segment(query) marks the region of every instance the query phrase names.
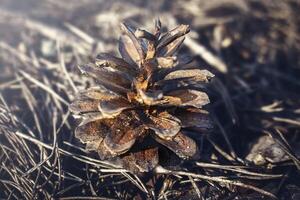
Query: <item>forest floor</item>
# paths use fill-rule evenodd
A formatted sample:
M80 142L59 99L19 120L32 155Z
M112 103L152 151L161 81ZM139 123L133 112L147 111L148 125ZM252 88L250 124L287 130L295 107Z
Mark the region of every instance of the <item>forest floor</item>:
M281 1L277 0L190 0L186 1L150 0L117 1L93 0L0 0L0 192L0 199L183 199L300 199L300 35L300 3L296 0ZM92 60L99 52L111 52L117 54L117 46L120 33L119 24L124 21L138 27L153 29L153 21L158 18L164 27L172 28L179 24L190 24L191 30L180 53L194 56L200 68L209 70L214 73L215 77L208 89L211 102L208 108L215 123L215 129L209 134L201 135L201 159L194 161L185 161L179 166L173 166L165 173L148 173L139 176L115 167L84 150L84 146L75 138L73 133L77 123L70 114L68 106L73 99L77 91L93 84L87 77L81 76L77 66Z

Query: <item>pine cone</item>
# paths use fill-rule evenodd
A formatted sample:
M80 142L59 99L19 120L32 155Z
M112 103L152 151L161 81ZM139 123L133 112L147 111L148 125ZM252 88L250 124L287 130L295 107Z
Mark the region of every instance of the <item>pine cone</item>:
M208 71L199 69L186 57L175 56L184 39L184 35L189 32L189 25L181 25L172 30L162 34L160 21L156 21L154 34L140 29L135 29L125 24L121 24L122 34L119 41L119 51L122 57L120 58L104 53L98 55L94 62L80 67L81 72L95 79L98 85L80 92L69 108L75 116L79 116L82 120L75 132L76 137L86 144L86 149L97 152L102 160L111 159L117 159L121 166L135 172L144 172L152 170L158 163L158 148L163 145L172 151L181 158L193 158L197 153L197 143L186 134L192 132L198 133L210 129L212 125L207 112L202 107L210 102L207 94L201 90L204 84L208 82L214 75ZM148 144L150 136L155 143Z

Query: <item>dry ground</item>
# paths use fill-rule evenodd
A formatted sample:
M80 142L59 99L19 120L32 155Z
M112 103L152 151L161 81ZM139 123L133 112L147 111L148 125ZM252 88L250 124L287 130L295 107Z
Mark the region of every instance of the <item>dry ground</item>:
M300 3L296 0L250 0L246 1L226 0L177 0L147 1L63 0L0 0L0 169L0 198L5 199L133 199L267 199L272 198L300 200L300 161L300 68ZM84 146L74 138L73 131L76 123L68 111L68 105L78 90L93 84L88 78L81 76L76 66L92 59L98 53L103 51L116 53L120 22L125 21L141 27L150 28L157 17L161 19L163 26L171 28L180 23L190 24L192 30L185 42L182 54L193 55L201 68L207 68L216 75L208 90L212 102L209 109L215 122L216 129L211 134L198 136L201 147L201 159L196 161L184 161L178 166L163 166L167 169L159 174L151 173L138 176L117 168L106 162L98 160L96 156L84 150Z

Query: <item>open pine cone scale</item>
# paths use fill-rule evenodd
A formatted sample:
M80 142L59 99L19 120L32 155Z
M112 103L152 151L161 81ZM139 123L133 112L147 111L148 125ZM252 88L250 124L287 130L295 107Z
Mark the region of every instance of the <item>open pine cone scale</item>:
M209 103L208 95L202 91L203 86L214 76L209 71L198 69L184 57L175 56L184 39L184 35L189 32L189 26L181 25L162 35L159 21L156 21L155 30L153 34L144 30L133 28L125 24L121 24L122 35L119 41L119 49L122 59L106 53L99 54L94 62L80 67L81 72L95 79L98 85L80 92L76 99L69 106L74 115L83 119L75 131L76 137L86 144L86 149L96 151L102 159L118 159L121 166L135 172L143 172L151 170L158 164L158 146L151 145L147 146L146 138L150 136L158 143L166 147L182 158L193 158L197 153L197 143L185 133L189 131L199 132L211 129L212 125L207 112L202 107ZM141 144L146 143L140 150L133 152L129 151L136 143Z

